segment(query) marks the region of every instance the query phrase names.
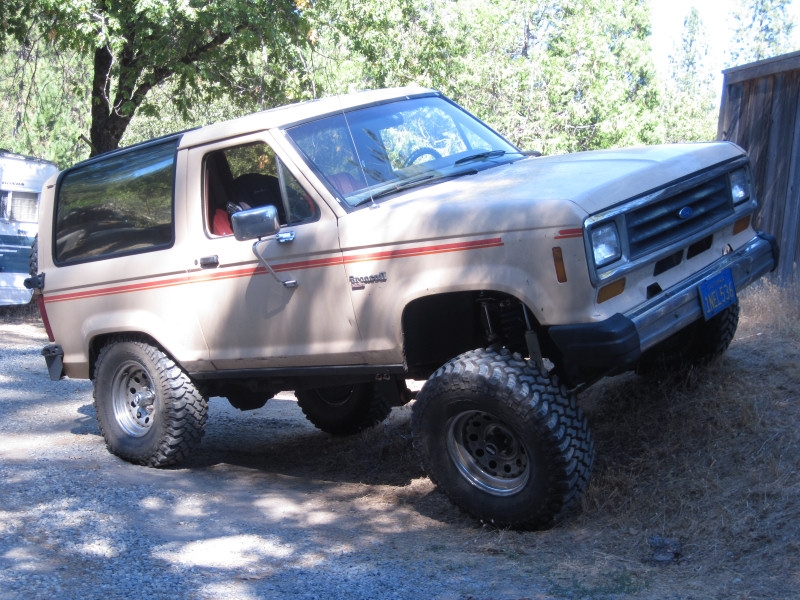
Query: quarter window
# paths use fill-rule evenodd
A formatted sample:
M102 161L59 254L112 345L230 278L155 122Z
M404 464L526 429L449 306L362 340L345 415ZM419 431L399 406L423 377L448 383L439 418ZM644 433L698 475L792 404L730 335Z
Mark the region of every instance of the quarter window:
M66 172L60 182L56 200L55 257L57 263L65 264L145 252L169 247L174 241L173 211L173 193L175 156L178 139L174 138L168 141L137 147L86 162Z

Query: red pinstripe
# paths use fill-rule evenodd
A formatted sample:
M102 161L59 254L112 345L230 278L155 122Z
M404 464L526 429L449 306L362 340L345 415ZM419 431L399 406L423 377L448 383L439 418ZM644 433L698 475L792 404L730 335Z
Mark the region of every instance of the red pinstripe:
M554 239L558 239L577 238L583 236L583 230L579 228L577 229L569 229L559 230L556 236L554 236Z
M356 263L387 260L452 252L456 252L504 246L501 237L473 241L442 244L369 253L347 255L277 264L272 267L277 272L292 271ZM45 303L51 303L138 291L142 291L195 283L242 277L247 277L267 272L263 266L223 270L219 272L202 272L172 277L161 280L142 282L83 291L64 293L45 296Z

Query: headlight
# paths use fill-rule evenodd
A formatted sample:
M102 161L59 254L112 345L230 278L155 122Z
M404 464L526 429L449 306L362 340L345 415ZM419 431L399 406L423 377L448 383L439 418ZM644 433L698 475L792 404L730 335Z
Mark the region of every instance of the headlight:
M744 202L751 197L751 184L749 174L747 169L741 168L730 173L729 177L730 187L734 205Z
M621 258L621 246L617 226L615 222L609 222L591 230L591 240L595 264L598 268L604 266Z

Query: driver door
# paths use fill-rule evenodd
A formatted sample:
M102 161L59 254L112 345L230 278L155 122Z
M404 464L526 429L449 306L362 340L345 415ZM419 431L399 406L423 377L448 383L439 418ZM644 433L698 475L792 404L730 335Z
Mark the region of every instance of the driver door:
M189 273L201 328L207 342L212 362L217 369L254 369L306 366L362 364L363 360L357 351L359 336L339 244L336 218L324 202L277 158L272 148L262 137L250 136L189 150L187 220L198 242L190 259ZM253 241L238 241L225 226L226 213L242 208L259 206L266 203L275 204L281 220L281 235L259 245L263 257L275 271L274 276L259 262L253 251Z

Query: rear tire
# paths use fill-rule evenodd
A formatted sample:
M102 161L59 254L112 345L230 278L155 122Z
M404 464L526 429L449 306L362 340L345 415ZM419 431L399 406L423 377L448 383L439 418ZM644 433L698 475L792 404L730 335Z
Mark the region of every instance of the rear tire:
M159 349L144 342L129 338L116 338L100 350L94 373L94 405L99 426L110 452L130 462L155 467L164 467L183 461L199 443L202 437L207 416L207 400L197 389L184 371Z
M412 426L415 447L430 478L457 506L484 522L500 527L539 529L551 526L575 506L589 479L594 456L594 446L587 422L574 397L555 380L539 372L535 366L507 350L497 351L489 349L468 352L450 361L433 374L419 393L413 409Z
M295 394L298 404L306 417L314 426L321 430L334 435L352 435L381 422L389 416L392 407L390 402L380 391L375 383L368 382L302 390L297 390Z

